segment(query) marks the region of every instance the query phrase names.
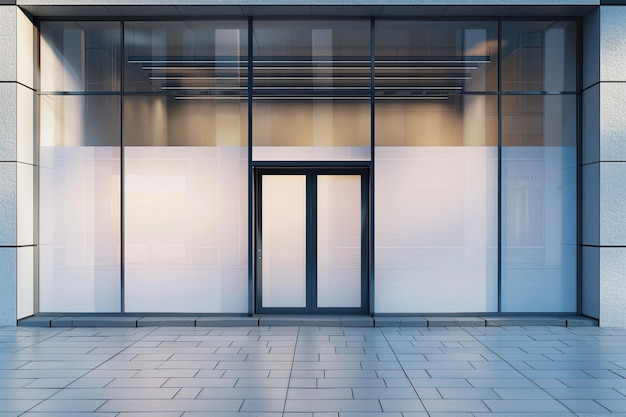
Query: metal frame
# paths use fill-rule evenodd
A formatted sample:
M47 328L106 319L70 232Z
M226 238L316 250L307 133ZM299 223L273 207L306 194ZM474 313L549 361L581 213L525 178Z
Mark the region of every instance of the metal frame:
M375 27L377 21L404 20L409 21L498 21L498 43L502 41L502 23L513 21L541 21L564 20L577 22L577 82L576 91L553 92L549 91L502 91L502 55L498 53L498 91L493 91L462 93L480 95L498 95L498 281L498 312L502 312L502 218L500 214L502 207L502 97L506 95L577 95L577 244L577 311L582 312L582 249L581 245L582 215L581 139L582 85L581 57L582 47L582 18L575 16L548 16L544 17L528 16L513 17L477 16L428 16L424 17L406 16L295 16L246 16L219 17L219 20L248 21L248 81L248 182L248 314L253 315L257 310L255 302L258 297L255 293L257 272L254 260L254 249L257 226L255 201L259 196L255 188L258 172L263 169L282 169L286 168L309 169L359 168L367 170L367 187L362 186L362 190L368 192L366 224L368 233L363 247L367 249L367 276L366 281L368 298L368 313L373 314L375 310L375 275L374 237L375 223L374 219L375 167ZM334 21L349 20L370 20L370 46L371 74L370 78L371 128L371 161L322 162L318 161L298 162L270 161L254 161L252 152L253 138L253 21L319 20ZM218 20L209 16L195 17L164 18L160 16L102 18L90 16L62 17L35 18L38 28L41 21L106 21L119 23L121 34L121 52L120 91L89 92L85 91L63 92L42 92L39 84L36 92L38 107L41 95L101 95L120 96L121 128L120 172L121 176L121 242L120 311L124 313L124 244L124 142L123 127L124 95L168 95L173 93L153 92L126 92L124 84L125 58L124 36L126 21L185 21ZM38 309L39 301L37 295L34 309ZM39 282L38 277L34 285L37 292Z
M328 314L365 314L369 312L369 254L370 250L369 241L369 203L369 167L352 164L346 165L339 163L334 166L323 165L319 163L304 163L300 166L272 164L256 168L254 178L255 200L254 204L255 224L254 255L255 275L255 301L256 305L255 314L280 313L295 314L299 313ZM317 307L317 179L318 175L360 175L361 181L361 307ZM295 307L263 307L262 292L263 281L262 274L262 255L261 251L263 234L262 220L262 177L271 175L304 175L306 179L306 306L301 308Z

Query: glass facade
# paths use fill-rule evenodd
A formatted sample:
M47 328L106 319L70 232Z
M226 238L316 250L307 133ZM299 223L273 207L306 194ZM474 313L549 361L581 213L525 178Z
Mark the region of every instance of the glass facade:
M253 46L253 159L258 161L309 160L370 160L370 21L260 21L254 23Z
M255 288L255 239L250 240L255 223L255 203L268 215L265 234L274 231L275 246L268 234L263 236L263 290L270 307L299 307L306 296L302 280L271 275L272 261L291 266L302 275L308 245L316 245L317 273L315 282L321 307L362 307L360 288L370 288L373 313L536 312L575 312L577 308L577 24L573 21L280 20L250 19L213 21L41 22L40 158L40 239L39 308L41 312L127 312L254 313L251 288ZM358 240L365 229L355 214L361 210L359 179L320 173L316 185L317 229L311 242L296 233L303 223L301 206L311 204L299 191L287 192L280 175L263 176L263 202L256 202L253 175L257 167L295 166L359 167L369 170L370 217L365 252ZM365 283L359 273L369 250L371 262ZM268 195L289 196L293 209Z

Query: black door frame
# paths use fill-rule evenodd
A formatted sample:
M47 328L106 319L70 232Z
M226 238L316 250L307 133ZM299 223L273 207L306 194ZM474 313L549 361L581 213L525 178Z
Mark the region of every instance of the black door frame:
M260 314L369 314L369 294L370 218L369 207L370 173L368 167L357 166L334 167L313 165L303 166L293 167L257 167L254 171L254 213L255 219L254 250L254 263L255 313ZM361 307L317 307L317 175L360 175L361 181ZM263 255L260 251L262 247L262 180L263 175L306 175L306 307L263 307L262 300L262 267Z

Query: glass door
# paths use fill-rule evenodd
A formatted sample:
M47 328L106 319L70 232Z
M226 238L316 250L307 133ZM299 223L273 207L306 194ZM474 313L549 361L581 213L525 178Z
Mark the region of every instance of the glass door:
M256 210L257 228L255 253L256 257L256 313L322 313L343 314L367 312L367 248L368 182L367 171L358 169L264 169L257 172L256 181Z

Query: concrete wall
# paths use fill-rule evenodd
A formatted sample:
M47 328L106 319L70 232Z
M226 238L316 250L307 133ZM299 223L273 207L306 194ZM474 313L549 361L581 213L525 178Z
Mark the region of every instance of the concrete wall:
M15 325L18 318L32 315L35 309L33 293L35 280L34 271L36 245L35 232L35 182L36 178L35 137L35 124L34 41L34 26L26 16L15 6L0 6L0 124L0 325Z
M626 37L626 6L602 6L585 17L584 24L583 113L582 162L582 239L583 313L599 319L601 327L626 326L626 70L626 45L623 41Z

